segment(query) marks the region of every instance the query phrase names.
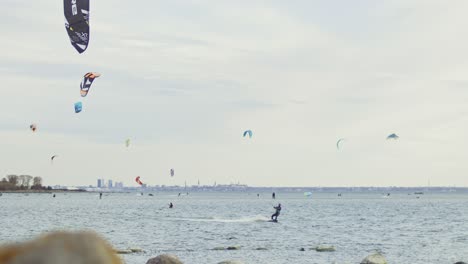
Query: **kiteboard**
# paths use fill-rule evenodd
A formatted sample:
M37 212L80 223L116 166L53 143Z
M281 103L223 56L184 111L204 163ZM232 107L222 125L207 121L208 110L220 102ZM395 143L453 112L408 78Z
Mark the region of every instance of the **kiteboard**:
M278 223L278 220L270 220L266 221L269 222Z

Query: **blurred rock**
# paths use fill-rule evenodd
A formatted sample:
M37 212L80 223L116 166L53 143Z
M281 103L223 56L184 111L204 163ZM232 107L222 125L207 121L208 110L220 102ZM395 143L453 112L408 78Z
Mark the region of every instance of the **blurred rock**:
M117 249L114 251L118 254L129 254L133 253L132 250L128 249Z
M238 246L230 246L225 249L229 250L238 250L242 247Z
M139 253L144 251L140 248L129 248L129 250L133 253Z
M38 238L32 241L13 245L5 246L0 248L0 264L61 264L65 263L70 264L85 264L89 263L98 264L123 264L122 260L117 256L112 248L106 241L99 237L95 233L89 232L78 232L74 233L66 232L54 232Z
M384 256L380 254L376 253L368 256L366 258L362 260L360 264L387 264L387 262Z
M305 248L300 248L300 251L305 251Z
M225 250L225 248L223 247L217 247L213 248L213 250Z
M468 264L464 262L455 262L457 263L453 263L456 264Z
M320 245L315 248L314 249L318 252L334 252L336 249L335 250L334 246L322 245Z
M268 250L268 249L263 247L260 247L256 248L256 250Z
M149 259L146 264L183 264L178 258L177 256L166 254L162 254L164 255L160 255L154 258Z

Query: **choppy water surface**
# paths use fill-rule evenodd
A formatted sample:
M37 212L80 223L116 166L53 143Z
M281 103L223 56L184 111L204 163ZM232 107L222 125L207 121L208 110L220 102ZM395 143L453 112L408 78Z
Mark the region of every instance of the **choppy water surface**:
M261 194L260 199L253 193L195 193L179 197L174 193L159 193L152 196L138 196L134 193L116 193L104 194L102 201L97 193L58 193L56 199L50 194L4 194L0 198L0 243L26 240L44 232L59 229L92 229L106 238L117 248L139 247L146 252L123 256L127 264L146 263L147 259L163 253L175 254L185 263L216 263L223 260L236 259L251 263L358 263L367 255L377 251L383 253L390 263L432 263L437 264L468 260L468 194L440 194L432 193L421 195L420 199L406 193L393 194L388 199L378 193L344 194L341 198L334 193L314 193L309 199L301 193L277 194L277 200L272 200L269 194ZM282 202L283 209L278 223L265 222L274 211L272 205ZM336 252L318 252L308 249L323 244L335 246ZM211 249L221 246L242 246L239 251L217 251ZM174 209L168 209L169 201L174 203ZM264 247L268 250L255 250ZM304 253L298 250L305 247Z

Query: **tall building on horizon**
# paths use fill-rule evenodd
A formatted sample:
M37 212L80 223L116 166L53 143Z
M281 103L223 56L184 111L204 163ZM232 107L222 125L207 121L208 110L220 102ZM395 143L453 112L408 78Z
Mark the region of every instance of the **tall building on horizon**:
M108 180L108 186L106 187L110 188L113 188L113 181L112 180Z
M97 182L97 186L98 188L102 188L103 186L102 187L103 184L101 179L98 179Z

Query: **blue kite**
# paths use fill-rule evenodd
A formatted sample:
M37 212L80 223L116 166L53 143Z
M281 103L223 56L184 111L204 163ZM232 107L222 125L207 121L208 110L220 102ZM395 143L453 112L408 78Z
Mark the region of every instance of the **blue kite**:
M76 113L80 113L82 110L82 102L77 102L74 104L75 112Z
M252 131L251 130L247 130L243 133L243 137L246 137L248 134L249 138L252 138Z

